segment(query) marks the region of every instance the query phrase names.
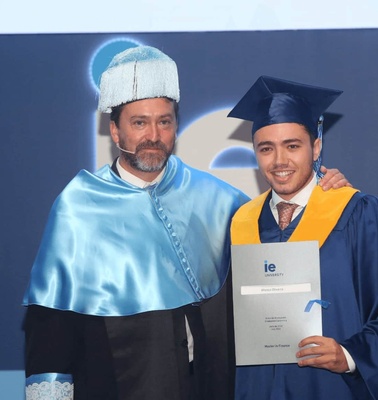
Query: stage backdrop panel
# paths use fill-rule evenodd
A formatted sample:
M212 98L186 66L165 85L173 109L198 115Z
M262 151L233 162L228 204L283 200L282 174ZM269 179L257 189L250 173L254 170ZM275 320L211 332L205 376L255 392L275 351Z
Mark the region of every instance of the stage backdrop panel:
M256 170L250 139L250 125L226 118L227 113L261 74L344 90L343 94L332 106L326 116L324 146L324 164L329 167L337 167L361 190L378 195L377 169L378 83L376 77L378 29L357 30L321 30L246 32L115 34L7 35L0 35L0 91L2 95L0 111L0 129L1 135L0 158L3 189L0 204L2 215L0 246L1 280L0 371L20 371L24 368L22 327L24 312L21 303L49 210L55 198L73 176L82 168L92 170L115 155L107 136L107 121L96 112L98 74L114 46L142 44L159 47L178 63L181 84L180 127L176 153L189 163L223 178L254 196L265 187Z

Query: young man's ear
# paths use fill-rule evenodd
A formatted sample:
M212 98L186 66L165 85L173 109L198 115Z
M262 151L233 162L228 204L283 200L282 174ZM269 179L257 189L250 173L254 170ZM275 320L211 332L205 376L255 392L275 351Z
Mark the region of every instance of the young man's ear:
M322 146L322 140L318 138L314 141L313 150L313 161L316 161L319 157L321 152Z

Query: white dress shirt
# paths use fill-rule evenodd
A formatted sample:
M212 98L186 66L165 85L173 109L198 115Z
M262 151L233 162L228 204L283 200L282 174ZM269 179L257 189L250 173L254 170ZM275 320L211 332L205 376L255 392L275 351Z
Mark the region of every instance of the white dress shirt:
M158 184L162 179L165 171L165 167L158 176L151 182L147 182L141 179L127 171L121 166L119 162L119 157L116 165L121 178L125 181L137 187L142 188L146 188L153 185ZM190 328L186 316L185 317L186 328L188 345L189 358L189 362L193 361L193 356L194 344L193 337L191 333Z

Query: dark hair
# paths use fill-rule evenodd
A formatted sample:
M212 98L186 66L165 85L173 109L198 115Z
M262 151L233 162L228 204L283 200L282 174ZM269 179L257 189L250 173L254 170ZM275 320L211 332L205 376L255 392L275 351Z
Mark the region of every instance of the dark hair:
M310 129L307 125L301 124L300 124L305 130L309 135L310 139L311 146L313 146L315 141L317 137L315 136L313 131L311 130Z
M123 103L117 106L113 107L112 107L110 115L110 120L114 122L118 129L119 127L119 122L120 116L124 106L127 104L129 104L133 102L129 102L127 103ZM179 106L177 101L167 97L161 97L168 100L173 103L175 116L177 122L178 124L178 120Z

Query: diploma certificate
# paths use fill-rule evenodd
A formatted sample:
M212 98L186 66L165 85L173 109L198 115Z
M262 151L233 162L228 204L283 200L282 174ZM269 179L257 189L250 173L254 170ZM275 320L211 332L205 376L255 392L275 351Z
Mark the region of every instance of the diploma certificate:
M236 358L237 365L275 364L284 363L297 363L295 355L298 350L298 344L303 338L313 335L322 335L321 305L317 303L321 298L319 254L318 241L312 241L299 242L271 243L247 245L232 245L232 268Z

